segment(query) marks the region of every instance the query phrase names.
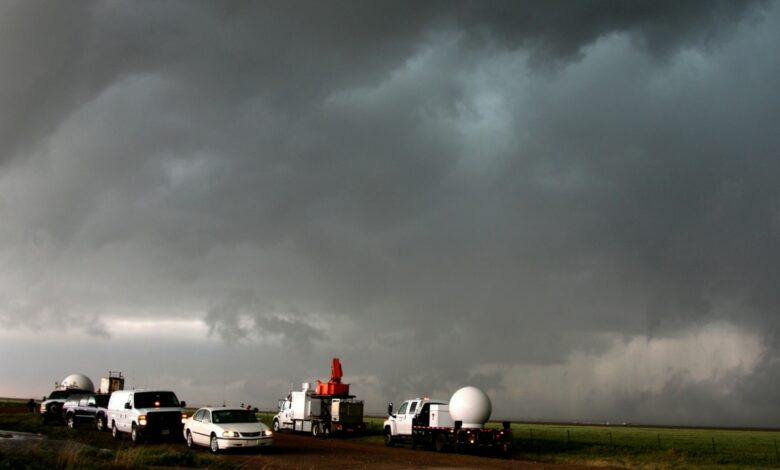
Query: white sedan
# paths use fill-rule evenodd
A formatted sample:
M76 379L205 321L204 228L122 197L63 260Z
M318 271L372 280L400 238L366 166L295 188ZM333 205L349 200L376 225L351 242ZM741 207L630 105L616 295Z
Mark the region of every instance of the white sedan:
M258 421L254 413L240 408L216 407L206 407L198 410L189 418L185 422L183 430L187 445L190 449L196 445L208 446L213 454L226 449L269 446L272 444L272 431L264 424Z

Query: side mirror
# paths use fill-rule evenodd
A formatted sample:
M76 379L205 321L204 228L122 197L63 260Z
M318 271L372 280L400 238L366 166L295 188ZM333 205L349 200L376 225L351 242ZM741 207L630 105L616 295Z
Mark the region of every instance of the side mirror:
M186 401L181 401L180 403L180 407L183 408L187 407L186 406Z
M128 401L126 404L125 402L124 408L129 410L130 408L131 410L131 405Z
M388 415L391 416L393 415L393 403L391 402L389 402L387 407Z

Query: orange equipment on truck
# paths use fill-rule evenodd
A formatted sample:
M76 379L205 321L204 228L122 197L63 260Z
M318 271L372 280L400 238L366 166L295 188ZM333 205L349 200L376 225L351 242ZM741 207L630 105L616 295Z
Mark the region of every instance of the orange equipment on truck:
M316 394L321 395L344 396L349 395L349 384L340 383L343 376L341 364L339 358L335 357L332 361L331 372L331 377L330 381L326 383L319 380L317 380Z

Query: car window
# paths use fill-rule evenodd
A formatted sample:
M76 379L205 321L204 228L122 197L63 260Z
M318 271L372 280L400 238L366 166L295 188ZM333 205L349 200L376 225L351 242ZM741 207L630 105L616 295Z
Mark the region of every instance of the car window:
M83 407L87 405L87 398L81 398L79 401L79 406L81 406Z
M205 410L198 410L193 417L193 420L198 422L202 421L204 414L205 414Z
M210 423L211 421L211 412L208 410L204 410L204 413L202 421L205 423Z
M165 391L160 392L137 392L134 397L136 408L169 407L179 407L180 405L178 399L174 393Z
M230 423L256 423L257 419L254 413L243 409L241 410L226 410L214 411L212 414L214 424L221 423L225 424Z
M408 413L409 414L413 414L417 406L417 403L419 402L414 401L416 402L412 402L409 408Z
M401 406L398 411L398 414L402 415L406 413L406 410L409 404L409 402L403 402Z
M95 405L96 404L95 399L94 397L89 397L87 400L87 406L91 405Z

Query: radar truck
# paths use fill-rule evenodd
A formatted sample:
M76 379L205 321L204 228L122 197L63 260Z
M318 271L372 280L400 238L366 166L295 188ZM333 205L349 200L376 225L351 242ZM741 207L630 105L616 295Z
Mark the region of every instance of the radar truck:
M388 419L383 423L385 445L391 447L399 443L410 443L414 449L419 445L431 447L440 452L451 450L458 451L472 449L482 449L496 451L507 457L511 454L512 438L510 423L506 421L502 423L502 428L489 428L484 426L492 410L492 406L486 394L475 387L463 387L454 394L449 402L424 398L417 398L404 401L396 413L393 413L393 403L388 404Z
M336 433L341 434L355 434L364 432L367 426L363 420L363 400L357 400L349 392L349 385L341 382L343 374L339 358L333 358L330 382L317 381L316 388L312 389L309 383L303 383L300 391L293 391L284 399L278 401L278 412L273 419L273 431L289 430L310 433L315 436L322 436L326 437Z

